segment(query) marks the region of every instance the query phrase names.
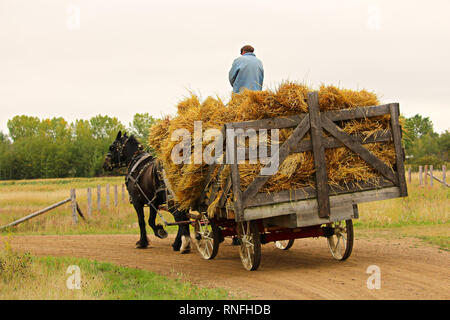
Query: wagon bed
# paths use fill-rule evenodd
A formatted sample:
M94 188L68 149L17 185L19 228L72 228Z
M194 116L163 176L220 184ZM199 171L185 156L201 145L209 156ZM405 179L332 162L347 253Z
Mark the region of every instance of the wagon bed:
M196 235L199 251L205 259L212 259L217 253L218 247L224 236L238 236L241 244L241 259L247 270L256 270L259 264L260 255L258 251L261 243L276 242L279 248L286 249L291 246L294 239L315 236L326 236L333 256L339 260L345 260L350 255L353 242L353 229L351 221L359 217L358 203L375 201L407 196L404 166L404 152L401 141L401 128L399 122L399 103L323 112L319 111L318 92L308 93L308 113L288 117L231 123L227 123L222 130L224 138L228 129L248 129L261 130L294 128L292 134L279 148L279 152L271 157L278 157L281 165L289 154L312 151L314 159L316 188L307 187L295 190L286 190L269 194L260 191L271 176L257 175L245 190L241 190L237 149L237 136L226 140L226 164L213 164L209 166L202 192L193 209L200 213L195 223ZM360 157L380 175L380 179L358 183L351 183L341 187L329 186L327 176L325 154L326 148L346 147ZM390 114L390 130L367 136L362 134L348 135L333 122L339 121L375 117ZM392 142L395 149L396 162L393 170L364 147L365 143ZM339 231L347 243L342 254L333 253L332 242L339 244ZM230 173L223 182L218 178L227 166L231 167ZM308 132L312 139L302 140ZM249 153L246 149L246 160L250 159ZM330 136L323 136L324 129ZM245 252L253 250L253 256ZM226 201L231 197L232 201Z

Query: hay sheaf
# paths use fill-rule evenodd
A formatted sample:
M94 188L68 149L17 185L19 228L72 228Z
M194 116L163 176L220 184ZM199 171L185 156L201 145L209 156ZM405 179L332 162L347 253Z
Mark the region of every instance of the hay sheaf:
M221 129L225 123L287 116L309 112L306 100L307 94L313 90L302 84L291 82L284 82L276 90L256 91L247 90L239 94L234 94L226 105L218 98L209 97L202 102L194 94L179 103L177 116L171 119L165 118L151 128L149 144L155 149L163 163L167 175L180 206L187 209L200 194L208 166L204 164L194 164L176 165L172 160L172 150L180 141L172 141L171 136L176 129L187 129L192 135L194 131L194 121L202 121L203 130L212 128ZM351 182L361 182L370 179L379 179L379 175L364 161L345 147L326 149L327 172L330 185L341 186ZM280 166L276 174L272 176L261 190L265 192L275 192L288 189L295 189L308 186L315 187L314 175L315 171L312 152L289 155ZM377 95L365 90L355 91L322 85L319 90L319 105L321 111L334 110L379 105ZM389 115L375 118L344 121L337 124L348 134L358 134L374 135L389 129ZM395 152L391 143L366 144L366 148L392 168L395 162ZM242 190L246 188L260 171L262 163L250 164L248 162L239 166ZM287 140L293 129L281 129L280 134L280 143ZM203 140L203 148L212 141ZM310 139L308 134L304 139ZM192 151L194 142L192 138Z

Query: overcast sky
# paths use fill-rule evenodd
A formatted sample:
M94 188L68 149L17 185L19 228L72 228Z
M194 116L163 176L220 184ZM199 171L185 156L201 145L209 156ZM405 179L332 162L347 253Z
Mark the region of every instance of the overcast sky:
M400 102L401 112L409 117L417 113L431 118L437 131L441 132L450 128L450 0L413 1L357 0L290 1L284 0L228 1L74 0L0 0L0 131L7 132L6 121L16 115L26 114L42 118L62 116L67 120L86 119L98 114L116 116L127 125L134 114L146 112L158 116L175 112L176 103L191 90L203 96L218 95L227 100L232 90L228 81L228 70L244 44L255 46L255 53L263 62L265 69L265 88L273 88L284 79L303 81L316 88L323 83L353 89L368 89L377 93L383 102Z

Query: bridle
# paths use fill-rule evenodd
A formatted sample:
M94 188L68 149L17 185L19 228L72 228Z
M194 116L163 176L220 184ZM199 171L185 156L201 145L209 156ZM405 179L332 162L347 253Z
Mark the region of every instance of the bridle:
M117 157L117 162L111 163L109 164L111 168L118 168L127 167L130 165L126 162L121 160L123 157L123 151L130 138L131 137L126 137L126 139L124 142L120 142L117 140L115 140L119 142L112 145L115 145L115 149ZM111 150L110 150L107 155L108 158L113 159L112 155ZM142 148L139 148L135 154L132 158L133 159L138 151L142 151Z

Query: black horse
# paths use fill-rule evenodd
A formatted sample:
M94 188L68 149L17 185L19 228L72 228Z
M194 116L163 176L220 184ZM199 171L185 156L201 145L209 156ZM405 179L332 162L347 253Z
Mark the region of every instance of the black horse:
M140 239L136 244L136 248L147 248L149 243L146 231L146 226L144 212L144 207L149 205L150 213L148 223L158 238L167 238L167 233L162 225L155 223L157 212L160 206L166 204L166 188L163 180L161 174L162 169L159 161L144 151L142 146L132 135L128 136L119 131L115 141L111 145L103 166L104 170L111 171L115 168L122 167L128 167L127 174L125 181L131 202L137 213L140 230ZM172 246L175 251L181 251L181 253L186 253L190 252L190 233L188 224L180 224L176 238ZM179 210L175 207L167 208L172 214L177 222L189 220L187 216L188 212L184 210Z

